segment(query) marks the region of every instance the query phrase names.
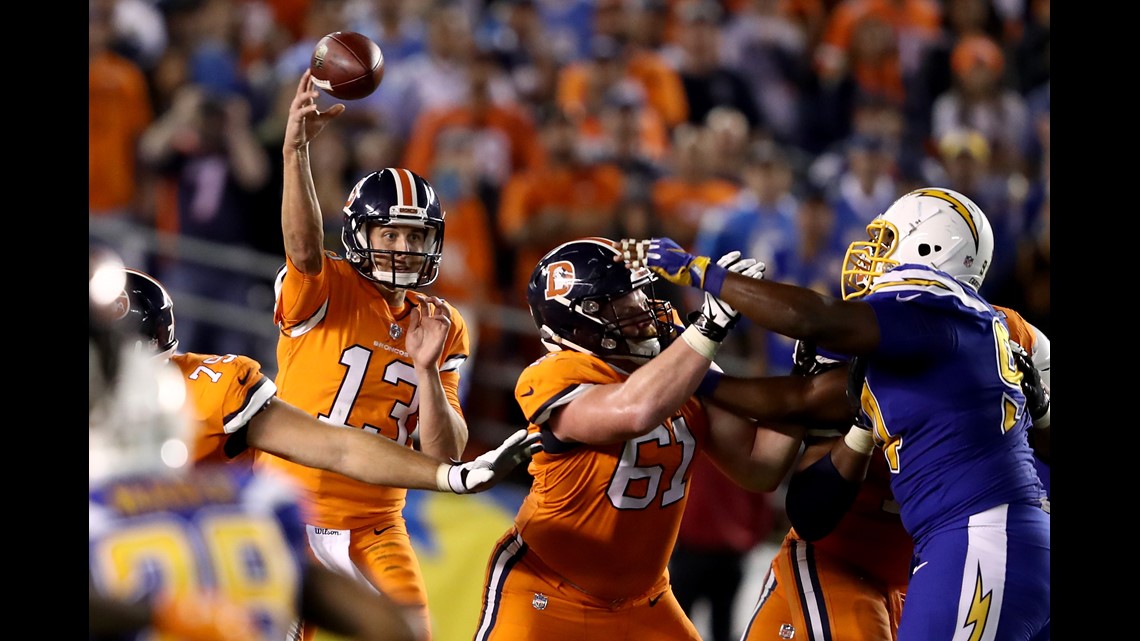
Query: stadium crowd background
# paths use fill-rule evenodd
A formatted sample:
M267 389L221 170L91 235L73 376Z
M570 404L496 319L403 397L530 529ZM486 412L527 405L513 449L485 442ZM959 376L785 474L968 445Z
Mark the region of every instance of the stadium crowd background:
M129 265L153 273L168 287L176 303L183 350L251 355L276 375L272 278L284 260L280 221L281 149L288 104L318 38L334 30L360 31L380 44L387 67L382 87L370 97L355 102L313 143L312 160L330 249L340 253L341 208L350 187L367 172L389 166L409 167L432 182L448 215L441 277L430 290L460 308L474 333L473 357L465 367L463 397L474 456L525 423L511 395L518 372L543 351L525 305L525 282L539 257L560 242L583 236L644 237L662 234L712 257L736 249L768 263L767 277L838 293L839 263L849 242L898 196L920 185L948 186L973 198L995 226L995 260L982 292L991 302L1015 308L1050 335L1049 150L1049 0L89 0L89 221L91 234L113 243ZM732 373L785 373L790 367L791 342L742 325L720 358ZM755 546L766 532L783 536L776 496L752 521L757 536L735 538L737 547ZM685 311L696 306L684 291L664 290ZM715 523L694 496L689 508L713 529Z

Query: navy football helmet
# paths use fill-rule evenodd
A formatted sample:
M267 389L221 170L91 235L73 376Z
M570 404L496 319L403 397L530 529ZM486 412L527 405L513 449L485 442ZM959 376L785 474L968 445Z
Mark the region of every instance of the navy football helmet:
M175 334L175 320L173 310L173 301L164 287L153 277L138 270L129 268L125 270L126 280L123 290L116 302L116 321L132 339L136 349L164 360L168 359L174 352L178 344Z
M584 238L560 245L544 256L535 267L528 284L527 299L533 319L540 331L542 343L551 351L571 349L604 358L617 356L644 362L658 354L674 340L678 332L671 302L655 299L652 285L658 278L647 269L631 270L613 258L621 254L613 241L603 238ZM614 301L644 289L640 300L633 301L634 305L615 306ZM637 327L640 335L631 338L626 329Z
M439 264L443 249L445 213L432 186L424 179L410 170L398 168L388 168L368 174L352 188L344 208L342 239L347 259L366 279L393 287L414 289L431 285L439 275ZM372 248L368 235L368 223L384 226L410 226L423 228L426 236L422 251L397 251ZM386 255L389 259L387 268L382 268L374 258ZM399 262L409 266L413 271L398 271Z

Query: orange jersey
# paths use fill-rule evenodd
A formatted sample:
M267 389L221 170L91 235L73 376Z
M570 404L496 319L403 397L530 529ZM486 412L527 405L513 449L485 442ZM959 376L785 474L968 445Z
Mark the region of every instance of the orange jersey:
M699 401L691 397L673 417L644 436L629 441L603 445L568 444L535 454L528 468L535 480L514 521L521 537L544 564L580 590L598 598L611 601L637 597L667 582L666 567L678 533L688 495L689 467L708 434L707 414ZM622 382L629 376L595 357L570 350L548 354L526 368L518 379L515 396L534 433L549 419L551 412L573 400L591 386Z
M187 388L188 406L191 410L200 430L196 438L192 460L195 464L208 463L241 463L247 466L252 464L252 454L247 448L244 433L234 438L276 393L276 385L261 372L260 362L245 356L186 353L173 355L170 360L182 371Z
M411 356L404 347L412 308L421 302L424 295L408 289L404 307L392 311L376 286L357 272L350 263L333 252L325 252L321 274L306 277L290 263L277 275L275 321L282 332L277 346L278 374L276 381L279 397L328 423L372 432L410 447L417 424L419 404L418 381ZM274 468L289 474L297 482L309 525L346 530L376 521L379 516L400 514L404 505L407 489L382 487L353 480L339 474L306 467L257 451L254 464L259 468ZM459 367L469 355L468 329L461 315L453 307L451 317L452 325L439 361L440 379L450 405L462 416L458 395Z

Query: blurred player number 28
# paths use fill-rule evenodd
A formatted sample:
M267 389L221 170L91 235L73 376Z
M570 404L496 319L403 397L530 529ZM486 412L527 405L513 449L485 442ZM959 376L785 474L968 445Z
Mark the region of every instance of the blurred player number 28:
M310 62L310 69L315 86L338 100L358 100L370 95L380 86L384 73L383 55L377 44L363 34L347 31L338 31L326 35L319 40L313 52Z

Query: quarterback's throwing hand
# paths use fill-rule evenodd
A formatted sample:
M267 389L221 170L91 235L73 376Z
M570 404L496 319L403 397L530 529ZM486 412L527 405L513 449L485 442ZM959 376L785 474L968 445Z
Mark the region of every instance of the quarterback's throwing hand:
M510 436L497 448L481 455L471 462L441 467L437 479L437 485L441 491L450 491L458 494L475 493L489 489L508 475L516 466L524 461L529 461L531 457L542 449L539 432L530 433L525 429L520 429Z

